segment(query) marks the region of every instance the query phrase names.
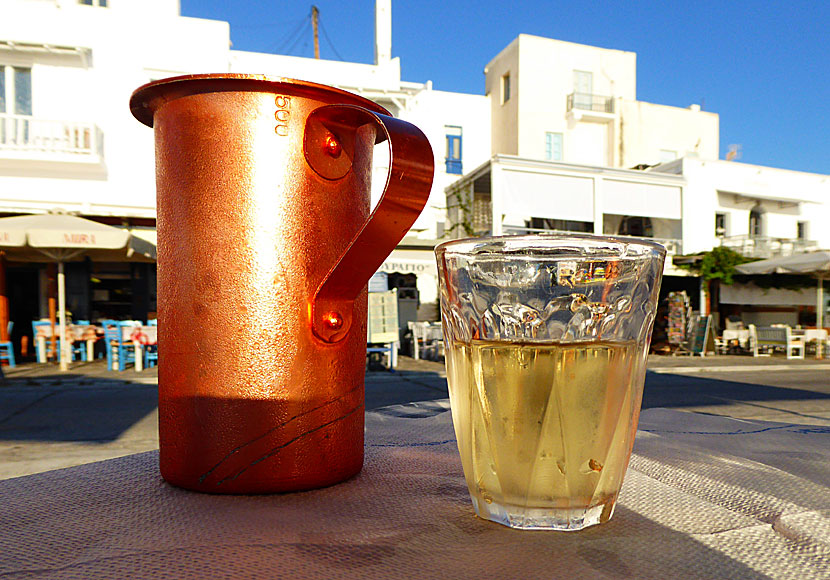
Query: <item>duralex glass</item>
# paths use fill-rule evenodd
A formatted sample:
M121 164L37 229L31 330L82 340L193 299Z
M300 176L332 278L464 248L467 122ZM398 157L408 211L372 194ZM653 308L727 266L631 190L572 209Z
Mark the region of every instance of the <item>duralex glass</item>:
M577 530L608 521L612 515L632 449L640 409L647 357L666 249L655 243L599 236L550 234L469 239L442 243L436 248L447 371L453 422L466 480L477 516L519 529Z

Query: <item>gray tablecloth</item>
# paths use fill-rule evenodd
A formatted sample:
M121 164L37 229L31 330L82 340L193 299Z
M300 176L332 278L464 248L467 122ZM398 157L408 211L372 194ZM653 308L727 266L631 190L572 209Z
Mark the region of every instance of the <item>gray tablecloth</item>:
M657 409L643 412L631 465L615 517L607 524L574 533L515 531L474 517L457 455L449 414L441 403L392 408L367 414L366 461L361 475L341 485L310 492L268 496L211 496L169 487L158 475L156 451L0 482L0 578L439 578L443 580L459 578L619 578L724 579L787 578L830 579L830 428L743 421Z

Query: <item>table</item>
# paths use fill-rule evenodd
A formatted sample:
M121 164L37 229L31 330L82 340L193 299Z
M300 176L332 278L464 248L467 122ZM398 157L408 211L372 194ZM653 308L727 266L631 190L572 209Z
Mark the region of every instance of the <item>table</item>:
M610 523L575 533L515 531L474 517L464 483L446 401L386 408L366 414L366 465L357 477L334 487L301 493L257 496L222 496L193 493L168 486L159 476L156 451L0 482L0 577L5 579L36 578L435 578L443 580L461 578L672 578L760 580L770 578L827 579L830 572L830 427L756 422L658 409L645 410L616 513Z
M725 344L728 348L731 341L737 341L740 347L745 350L749 348L750 331L747 329L727 329L723 331L722 338Z
M86 341L87 361L94 361L94 344L102 330L94 325L79 325L71 324L67 326L67 337L71 338L72 342ZM51 325L45 325L35 327L37 345L38 363L46 363L46 340L52 339L52 329ZM56 337L60 337L60 325L55 325Z
M134 368L135 372L141 372L143 369L143 349L148 346L157 344L157 326L146 326L137 325L133 326L125 326L121 327L122 335L122 342L132 343L134 348Z
M794 329L791 331L793 336L801 337L805 346L809 343L814 340L818 343L821 343L823 348L819 349L817 343L816 354L816 358L822 358L822 356L827 354L827 346L828 334L827 330L822 328L823 329Z

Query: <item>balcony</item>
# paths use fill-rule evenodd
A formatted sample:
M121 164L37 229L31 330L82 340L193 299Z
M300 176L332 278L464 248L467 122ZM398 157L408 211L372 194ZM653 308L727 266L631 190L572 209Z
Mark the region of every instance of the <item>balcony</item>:
M612 235L611 237L632 241L644 241L657 243L665 247L668 255L681 255L682 243L681 239L674 239L618 235ZM543 229L504 225L503 230L505 235L553 234L562 234L566 235L586 232L575 232L571 231Z
M22 115L0 114L0 160L27 160L60 161L88 163L97 163L101 162L102 140L103 136L96 124L85 122L44 120L35 117Z
M810 240L785 238L753 237L747 235L720 237L720 245L731 249L746 257L766 259L781 256L787 256L798 253L802 253L819 249L818 242Z
M567 95L567 112L569 117L577 121L606 122L610 122L615 118L614 103L614 98L610 97L585 93L579 93L575 92Z

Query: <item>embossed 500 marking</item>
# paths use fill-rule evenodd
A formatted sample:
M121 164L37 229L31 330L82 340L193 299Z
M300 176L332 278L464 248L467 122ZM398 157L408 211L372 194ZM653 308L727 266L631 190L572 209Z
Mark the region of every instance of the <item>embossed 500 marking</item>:
M288 136L288 124L290 117L290 98L283 96L277 96L275 102L277 109L275 113L275 118L277 122L275 129L276 133L281 136Z

